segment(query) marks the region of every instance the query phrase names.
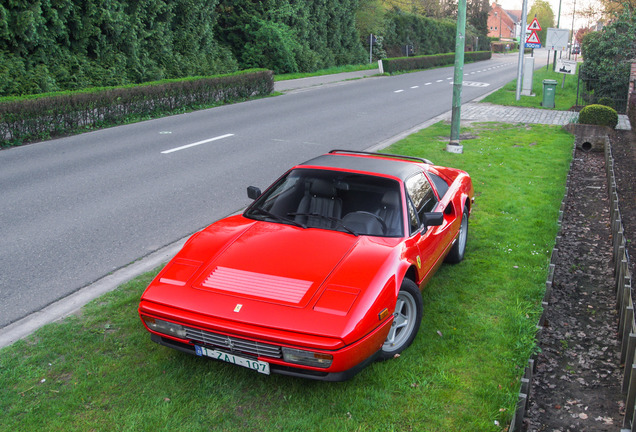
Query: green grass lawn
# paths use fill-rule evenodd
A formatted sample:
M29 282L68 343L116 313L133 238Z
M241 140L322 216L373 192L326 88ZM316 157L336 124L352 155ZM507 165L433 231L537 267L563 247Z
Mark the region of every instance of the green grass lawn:
M397 359L373 364L350 381L342 383L322 383L277 375L265 376L249 370L188 355L152 343L136 312L139 296L156 272L139 277L86 306L81 313L40 329L32 336L0 351L0 431L117 430L214 431L505 431L515 409L521 374L535 348L534 340L550 255L558 229L557 220L572 152L573 137L556 127L482 123L461 131L477 138L463 140L464 153L460 155L444 152L450 131L447 124L437 124L403 140L385 151L426 157L438 164L462 168L472 175L476 193L465 260L457 265L444 265L424 290L424 314L421 329L413 345Z
M519 101L516 100L517 79L510 82L497 91L487 96L481 101L501 105L540 108L544 108L541 105L543 98L543 80L549 79L557 81L555 96L555 108L545 108L545 109L568 110L576 104L577 88L577 83L578 75L566 75L552 71L552 62L548 71L544 66L534 71L533 78L533 91L536 96L521 96Z

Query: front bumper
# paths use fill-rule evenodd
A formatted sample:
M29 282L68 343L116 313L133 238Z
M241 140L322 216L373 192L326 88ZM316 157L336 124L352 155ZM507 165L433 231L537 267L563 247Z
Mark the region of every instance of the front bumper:
M240 333L203 328L199 326L178 324L179 320L170 320L176 325L180 326L182 332L169 335L150 329L142 318L147 330L151 332L153 342L196 356L195 345L250 359L263 361L269 364L271 372L287 375L327 381L341 381L349 379L370 363L375 360L390 328L392 317L387 319L365 336L349 345L344 346L339 342L340 348L331 348L337 340L322 338L325 342L324 348L316 345L316 337L294 333L287 333L287 337L281 337L281 333L276 333L276 340L256 336L260 331L251 332L245 329ZM321 367L287 361L282 351L287 348L308 351L331 356L332 361L329 367ZM142 316L153 317L143 311ZM166 318L155 317L165 322ZM308 344L303 343L303 339L308 340Z
M333 382L349 380L367 366L378 358L379 350L369 357L348 370L339 372L329 372L289 365L270 363L270 368L271 372L279 374L316 380ZM192 355L196 355L194 345L177 341L152 333L151 340L156 343ZM267 361L268 359L262 359Z

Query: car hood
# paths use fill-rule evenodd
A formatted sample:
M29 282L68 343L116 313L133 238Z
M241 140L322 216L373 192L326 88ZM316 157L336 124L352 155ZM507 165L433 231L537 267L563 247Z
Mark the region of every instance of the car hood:
M197 288L226 293L273 303L299 307L305 306L326 278L355 245L358 241L355 237L337 232L315 229L303 229L282 224L257 222L247 229L226 247L223 253L211 260L201 280L196 284Z
M158 276L141 299L171 306L214 321L227 320L255 326L348 339L359 337L352 334L367 312L387 283L387 275L395 274L395 268L387 268L392 261L387 258L396 250L399 240L368 237L321 229L303 228L282 224L254 221L238 216L212 225L189 240L181 251Z

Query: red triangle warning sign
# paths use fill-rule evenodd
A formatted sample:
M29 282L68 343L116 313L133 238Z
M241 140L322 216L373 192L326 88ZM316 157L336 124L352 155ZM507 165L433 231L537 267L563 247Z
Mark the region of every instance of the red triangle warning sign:
M539 44L541 43L537 33L535 32L537 31L532 31L531 35L527 38L526 43L534 43Z
M542 30L537 18L535 17L531 23L528 27L528 30L534 31L538 31Z

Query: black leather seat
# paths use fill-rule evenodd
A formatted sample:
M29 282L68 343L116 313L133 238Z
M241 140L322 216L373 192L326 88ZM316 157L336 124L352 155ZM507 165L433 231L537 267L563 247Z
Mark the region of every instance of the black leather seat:
M320 179L315 179L310 184L305 195L300 201L295 220L300 223L309 227L327 228L330 229L336 227L336 223L327 218L333 218L340 219L342 211L342 200L336 196L336 189L332 182Z
M386 235L391 236L401 234L401 226L400 195L399 191L392 190L384 193L381 202L381 206L377 213L377 214L385 223L387 228Z

